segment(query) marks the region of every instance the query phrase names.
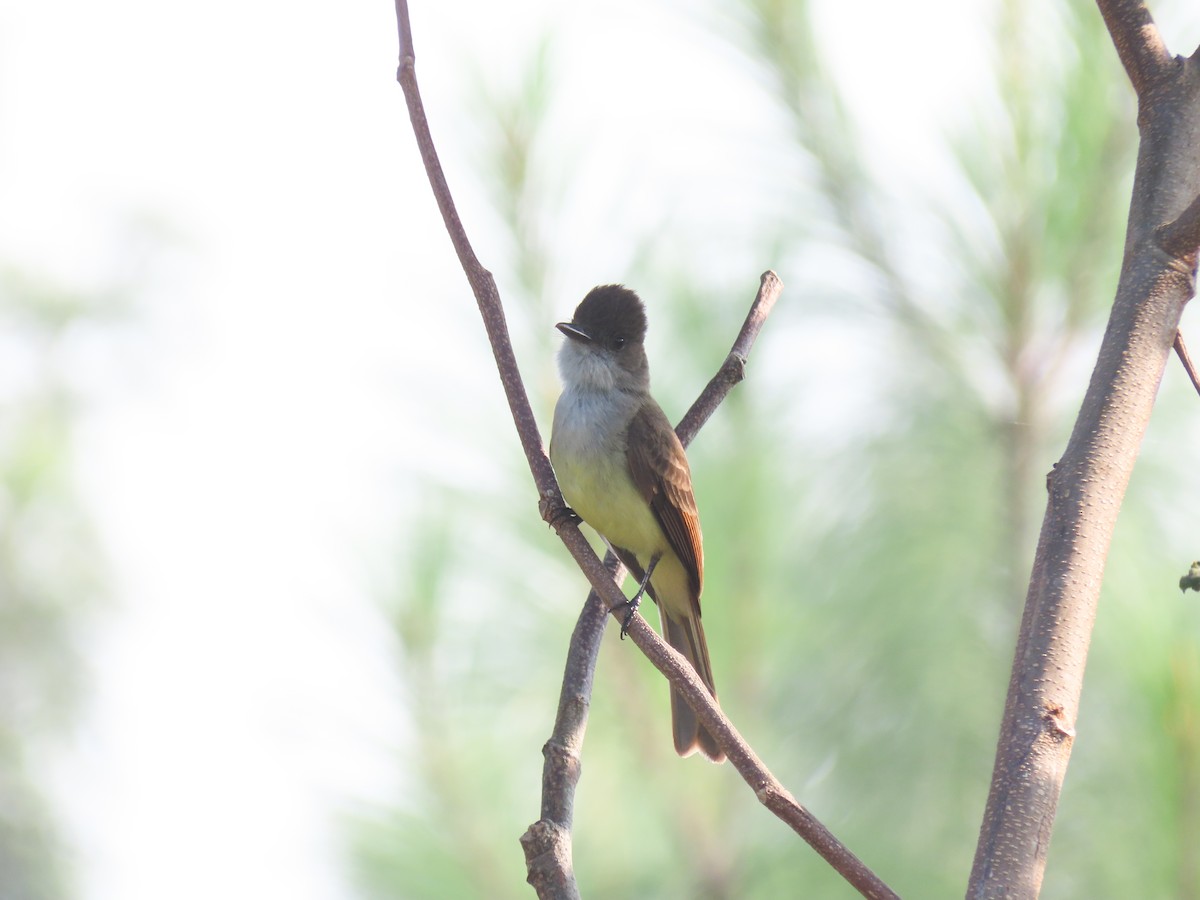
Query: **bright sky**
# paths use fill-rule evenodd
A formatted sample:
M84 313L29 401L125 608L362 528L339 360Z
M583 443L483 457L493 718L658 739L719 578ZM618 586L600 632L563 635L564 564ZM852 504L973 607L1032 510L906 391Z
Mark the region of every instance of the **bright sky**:
M494 374L477 364L483 333L423 179L395 75L395 24L390 4L217 0L197 8L144 0L47 3L0 2L0 259L84 290L107 286L136 262L142 226L170 235L138 288L139 315L116 351L92 346L76 374L94 402L81 435L80 481L112 566L115 602L94 630L88 711L54 782L77 847L82 900L136 900L287 897L296 900L349 899L335 812L358 800L392 797L403 785L392 754L405 736L386 626L373 603L371 572L404 524L421 473L439 465L437 440L409 441L437 426L419 393L435 382L494 391ZM700 224L750 221L761 209L710 176L715 162L730 152L729 124L747 141L770 141L762 106L747 100L750 75L689 3L418 2L414 1L418 72L460 208L486 265L503 268L493 211L465 167L472 160L475 72L500 91L516 83L538 38L553 32L563 79L554 121L586 177L564 170L579 236L559 264L564 286L620 279L628 248L595 229L619 216L640 227L674 208ZM821 5L833 57L846 59L852 96L871 109L896 165L918 177L929 143L912 123L938 118L960 98L979 67L977 5L931 0L921 4ZM734 260L753 285L765 261ZM905 52L907 39L924 41L922 53Z

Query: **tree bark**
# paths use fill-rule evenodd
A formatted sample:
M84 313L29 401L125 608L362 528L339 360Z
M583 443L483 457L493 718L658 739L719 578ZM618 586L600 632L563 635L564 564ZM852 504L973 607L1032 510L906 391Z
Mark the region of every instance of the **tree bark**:
M1030 579L985 814L967 894L971 898L1033 898L1040 892L1054 818L1073 744L1083 678L1105 563L1116 521L1186 302L1192 297L1200 230L1195 213L1200 187L1200 70L1195 59L1170 58L1143 3L1100 0L1099 6L1138 96L1140 143L1121 276L1098 359L1066 450L1047 477L1048 502Z

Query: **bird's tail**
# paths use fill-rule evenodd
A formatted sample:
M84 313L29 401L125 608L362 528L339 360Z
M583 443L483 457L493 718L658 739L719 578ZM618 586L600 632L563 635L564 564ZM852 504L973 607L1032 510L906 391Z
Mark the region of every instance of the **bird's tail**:
M716 692L704 632L698 616L675 617L667 614L666 608L660 605L666 639L670 645L688 659L712 695L716 700ZM700 724L694 712L679 693L672 688L671 695L671 707L674 744L679 756L686 757L698 750L711 761L720 763L726 758L711 734Z

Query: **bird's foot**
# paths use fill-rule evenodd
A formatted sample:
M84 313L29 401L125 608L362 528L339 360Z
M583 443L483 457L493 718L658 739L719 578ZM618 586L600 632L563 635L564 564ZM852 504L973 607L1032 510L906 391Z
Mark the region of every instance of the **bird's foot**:
M623 640L626 636L636 614L637 614L645 588L642 586L632 599L626 601L623 605L626 609L626 614L624 618L620 632L620 638Z
M633 598L625 602L627 612L622 625L620 636L623 641L649 585L651 576L661 556L656 555L651 560Z
M572 508L563 503L547 504L547 508L543 512L543 518L551 528L558 532L567 525L580 525L583 520Z

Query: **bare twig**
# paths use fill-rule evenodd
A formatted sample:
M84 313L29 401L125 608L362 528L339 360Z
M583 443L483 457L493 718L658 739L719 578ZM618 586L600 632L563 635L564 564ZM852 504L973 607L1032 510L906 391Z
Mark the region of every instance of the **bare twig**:
M1116 47L1118 55L1139 98L1152 84L1169 75L1172 62L1171 57L1145 4L1139 0L1097 0L1097 4Z
M757 756L717 705L689 662L660 638L641 616L636 615L627 634L682 695L763 805L788 825L865 897L894 899L899 897L868 868L785 789ZM624 619L625 609L612 609L615 618Z
M415 56L406 0L395 0L400 52L397 76L405 97L411 122L425 170L448 233L470 285L485 325L510 410L539 494L539 508L544 519L553 525L574 559L593 585L611 580L583 535L564 513L566 509L524 387L513 351L502 304L492 274L478 261L458 214L435 148L420 94L415 71Z
M782 290L782 283L774 272L769 270L761 275L758 292L739 333L721 367L677 425L676 432L684 446L688 446L731 389L744 378L744 371L748 355L760 331Z
M579 751L582 744L592 680L606 613L611 612L617 622L624 622L625 608L622 602L609 609L593 589L588 597L572 638L555 732L542 750L546 758L543 777L542 817L520 838L527 856L528 880L543 900L574 900L580 896L573 875L570 832L574 790L580 771ZM672 649L638 614L630 626L628 636L683 695L763 805L798 834L865 897L881 900L894 900L899 897L834 836L777 780L722 712L685 658ZM618 564L611 553L605 563Z
M412 126L428 179L448 233L473 292L487 332L502 383L526 457L543 500L557 495L560 509L562 504L549 460L543 449L538 427L521 378L513 350L502 305L493 276L479 261L474 252L458 214L434 145L416 79L415 59L406 0L396 0L395 5L399 35L400 57L397 78L403 90ZM587 546L581 535L578 544Z
M609 609L593 589L588 595L571 638L553 733L542 749L544 758L540 817L520 838L527 862L527 880L535 889L539 897L557 900L577 900L579 893L574 875L571 845L575 788L581 774L581 750L586 727L596 663ZM616 583L623 577L624 568L610 550L603 561Z
M458 216L431 137L415 75L415 61L406 0L395 0L401 61L396 75L405 95L410 118L430 183L447 229L476 298L486 328L513 417L541 499L539 504L543 517L552 524L607 610L614 610L626 601L613 577L593 551L575 524L563 514L563 502L547 457L519 373L494 279L476 258ZM868 897L892 897L896 896L804 809L798 805L765 768L712 701L710 696L685 660L666 645L639 615L629 629L634 641L691 704L731 760L755 790L761 801L790 825ZM773 301L779 290L778 280L769 275L763 278L763 293ZM762 325L753 313L742 331L744 335ZM732 365L731 384L740 379L740 366L735 360ZM695 428L708 416L702 410L695 415ZM572 765L568 760L565 778L570 779Z
M1173 343L1173 347L1196 391L1200 394L1200 378L1191 360L1188 352L1181 332L1177 331Z

